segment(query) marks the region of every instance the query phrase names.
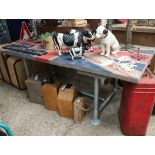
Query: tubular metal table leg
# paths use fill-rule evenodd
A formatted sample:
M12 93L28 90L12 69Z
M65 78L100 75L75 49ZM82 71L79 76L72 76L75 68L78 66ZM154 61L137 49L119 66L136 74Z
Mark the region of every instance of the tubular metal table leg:
M26 59L23 59L25 69L27 77L28 79L30 76L27 64Z
M99 112L101 112L109 102L115 94L117 90L118 81L116 78L115 81L113 89L111 92L103 102L100 106L99 108Z
M96 126L100 124L100 119L98 119L98 108L99 94L99 78L97 77L95 77L94 86L94 112L93 121L92 119L91 123Z

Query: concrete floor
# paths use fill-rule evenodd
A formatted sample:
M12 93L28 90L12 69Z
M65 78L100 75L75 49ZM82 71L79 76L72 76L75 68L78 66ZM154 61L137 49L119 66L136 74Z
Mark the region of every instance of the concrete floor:
M119 90L108 106L104 110L101 115L101 122L100 126L95 127L91 125L91 119L92 113L88 112L82 124L77 125L72 123L74 122L69 119L60 117L56 112L46 110L43 105L41 105L29 102L25 89L24 91L19 90L12 86L0 80L0 115L1 119L11 127L15 135L20 136L36 136L38 135L43 136L56 135L60 136L61 135L92 136L96 135L99 136L121 136L123 135L120 130L119 122L118 117L118 111L120 102L121 94L121 90ZM155 135L155 116L152 116L148 126L147 135ZM92 102L92 100L88 99L87 102Z

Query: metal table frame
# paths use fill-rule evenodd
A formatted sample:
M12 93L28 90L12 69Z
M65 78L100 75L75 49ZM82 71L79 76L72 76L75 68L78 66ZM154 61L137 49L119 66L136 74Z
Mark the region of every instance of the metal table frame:
M84 72L78 71L79 74L81 74L89 76L94 78L94 94L90 94L85 92L80 92L83 94L89 97L94 98L94 105L93 118L91 122L94 126L96 126L100 124L100 120L99 118L100 114L102 111L112 98L116 92L117 90L117 84L118 80L116 78L115 81L112 91L109 94L105 99L100 97L99 96L99 87L100 83L99 80L104 77L102 76L97 75ZM99 101L103 102L99 104Z
M94 106L93 117L92 121L91 121L93 125L98 125L100 124L99 113L102 111L109 101L113 96L115 94L117 86L117 79L116 81L113 89L109 95L108 95L106 99L104 99L100 97L99 96L99 80L102 78L106 77L106 75L100 75L96 73L92 72L92 73L87 70L87 71L80 69L79 71L78 68L73 67L72 69L76 69L79 74L82 74L87 75L94 78L94 94L90 94L86 92L80 92L83 94L94 99ZM23 54L21 57L20 53L16 52L12 52L11 50L5 50L1 48L1 52L4 53L22 58L24 63L24 65L26 72L27 78L31 77L30 76L29 70L28 67L26 60L27 59L34 61L38 61L35 58L27 56L26 54ZM54 65L64 67L56 63L51 63L51 65ZM71 68L70 66L66 65L65 67L67 68ZM99 105L99 101L102 101L101 105L100 103Z
M111 92L107 97L108 98L104 99L100 97L99 96L99 84L100 84L99 80L104 77L102 76L101 76L94 74L89 73L81 71L77 71L77 73L89 76L94 78L94 94L90 94L86 92L82 91L80 93L84 95L89 97L94 98L94 105L93 114L93 118L91 122L94 126L96 126L100 124L99 113L100 115L100 113L109 102L110 100L114 95L117 89L117 79L115 79L115 83L113 88ZM23 58L23 60L26 72L27 78L31 77L30 76L30 75L27 63L25 58ZM99 105L99 100L103 102Z

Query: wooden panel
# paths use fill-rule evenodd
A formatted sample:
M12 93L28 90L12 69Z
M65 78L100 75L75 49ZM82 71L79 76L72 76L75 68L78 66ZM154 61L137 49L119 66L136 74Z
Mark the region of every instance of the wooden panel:
M155 54L152 60L150 65L150 69L152 73L155 73Z
M116 37L119 43L124 43L125 45L126 37L126 33L122 31L113 31L115 30L112 31L113 33Z
M154 34L148 33L140 33L136 32L138 33L133 33L132 43L135 44L146 46L155 47L155 34L153 33Z
M139 45L146 46L155 47L155 41L154 43L155 38L155 34L153 33L149 33L137 32L133 32L132 35L132 39L131 43L134 45ZM126 32L122 31L117 31L113 30L113 34L115 35L119 42L120 43L125 43L126 37Z
M99 23L101 22L100 19L87 19L87 23L90 24L90 29L96 29L97 28Z
M73 22L83 21L85 19L64 19L64 21L68 21Z

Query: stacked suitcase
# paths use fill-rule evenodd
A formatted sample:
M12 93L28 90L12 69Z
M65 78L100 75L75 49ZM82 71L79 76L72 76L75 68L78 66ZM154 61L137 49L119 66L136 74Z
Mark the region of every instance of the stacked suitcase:
M9 57L7 60L8 71L10 76L11 82L14 86L20 89L24 89L26 88L25 83L26 78L26 74L24 66L23 60L17 57Z
M9 83L11 83L11 81L9 73L7 63L7 59L10 57L8 55L1 53L0 54L0 75L1 79Z
M26 74L23 61L20 58L12 56L9 56L3 53L0 53L0 79L1 79L9 83L10 83L16 87L16 88L21 89L25 89L25 85L24 81L26 80Z

